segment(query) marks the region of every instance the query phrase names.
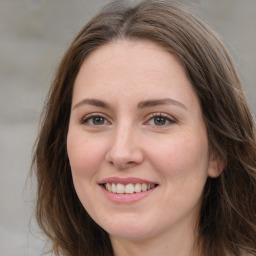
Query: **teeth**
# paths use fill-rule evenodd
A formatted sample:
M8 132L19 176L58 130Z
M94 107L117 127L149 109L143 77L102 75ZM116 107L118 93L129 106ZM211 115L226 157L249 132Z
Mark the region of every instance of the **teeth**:
M122 184L117 184L116 187L116 192L119 194L123 194L125 191L125 186ZM112 185L113 187L113 184Z
M107 183L104 185L106 190L113 193L122 194L126 193L127 194L131 194L135 193L144 192L153 188L157 186L155 184L151 184L141 183L134 184L128 183L130 184L125 185L118 183L117 184L113 183Z
M105 188L110 192L113 190L111 189L112 187L108 182L105 186Z
M111 187L111 191L109 192L116 193L117 192L116 185L117 184L112 183Z
M134 187L134 191L137 193L141 192L141 184L137 183Z
M141 187L142 189L142 191L147 191L147 184L143 183Z
M135 189L133 184L127 184L125 187L125 193L129 194L133 194Z

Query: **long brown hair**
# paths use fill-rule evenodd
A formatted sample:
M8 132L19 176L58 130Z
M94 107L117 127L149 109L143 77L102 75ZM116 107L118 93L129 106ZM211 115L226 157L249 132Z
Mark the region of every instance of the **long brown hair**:
M70 46L60 64L48 96L34 155L32 167L36 174L38 183L36 214L39 225L52 242L52 250L57 256L61 253L65 255L82 256L113 255L111 244L107 233L92 220L78 199L73 185L66 147L66 142L74 81L82 63L90 53L99 47L114 40L122 38L129 40L149 40L159 45L177 57L184 68L198 96L207 128L211 154L221 158L225 165L223 172L217 179L208 178L205 186L202 205L198 223L198 242L201 248L201 255L214 256L235 255L239 256L245 253L256 255L256 151L255 124L249 108L236 71L226 48L211 28L185 8L169 1L147 0L134 5L128 1L116 1L108 5L82 29Z

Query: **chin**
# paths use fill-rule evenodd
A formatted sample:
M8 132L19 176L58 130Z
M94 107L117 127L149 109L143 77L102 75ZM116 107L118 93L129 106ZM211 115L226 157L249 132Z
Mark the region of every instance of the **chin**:
M126 218L123 220L116 220L114 223L112 222L108 224L104 223L104 225L101 225L111 237L112 237L129 240L134 240L134 241L138 240L142 240L146 238L152 233L151 230L150 225L147 223L143 223L137 219L135 220L130 220L130 221Z
M151 232L145 232L147 231L143 229L139 230L138 229L134 230L130 230L124 229L126 230L120 229L116 230L111 230L108 233L111 239L112 238L117 238L132 241L139 241L147 239L149 237L149 233Z

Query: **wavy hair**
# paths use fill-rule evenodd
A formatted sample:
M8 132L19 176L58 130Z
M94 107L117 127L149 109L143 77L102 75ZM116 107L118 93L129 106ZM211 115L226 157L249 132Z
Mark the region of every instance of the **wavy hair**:
M36 215L40 227L52 242L52 251L57 255L82 256L114 256L108 234L91 219L77 197L73 184L66 147L66 143L74 82L81 65L91 52L103 45L118 39L137 40L150 40L176 56L184 68L198 96L206 125L211 153L221 158L225 164L225 168L219 177L214 179L208 178L204 188L203 199L198 224L198 235L197 239L201 249L200 255L209 256L224 256L229 255L240 256L246 254L256 255L256 152L255 123L247 103L237 72L226 48L213 30L204 22L186 8L170 1L146 0L136 4L128 1L116 1L105 6L77 35L67 51L60 64L49 92L33 157L32 170L37 176L37 192Z

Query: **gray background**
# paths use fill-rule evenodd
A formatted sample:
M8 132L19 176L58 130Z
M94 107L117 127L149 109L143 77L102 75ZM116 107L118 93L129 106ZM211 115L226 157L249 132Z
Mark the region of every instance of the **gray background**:
M36 136L38 127L38 122L43 103L55 70L64 52L74 36L91 16L107 1L103 0L77 0L73 1L65 0L0 0L0 146L0 256L32 256L41 255L45 243L37 228L33 218L31 218L33 208L34 186L30 179L26 182L31 160L32 146ZM187 2L192 3L192 7L199 13L220 33L230 50L241 76L249 102L255 113L256 107L256 64L256 0L197 0ZM29 230L29 220L31 220L31 225Z

